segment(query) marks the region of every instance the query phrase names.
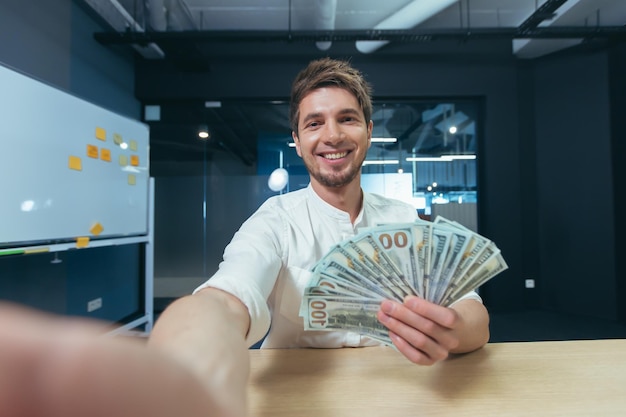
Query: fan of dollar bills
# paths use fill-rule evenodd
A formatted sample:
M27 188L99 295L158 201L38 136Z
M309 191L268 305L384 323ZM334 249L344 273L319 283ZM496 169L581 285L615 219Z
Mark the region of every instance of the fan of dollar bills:
M382 299L393 299L401 301L408 295L415 295L444 306L449 306L463 296L488 281L508 267L499 250L493 242L458 223L439 216L432 222L419 219L412 223L387 224L365 229L355 236L334 246L314 267L312 276L303 295L300 313L304 320L304 330L336 330L353 331L391 345L387 329L375 318Z

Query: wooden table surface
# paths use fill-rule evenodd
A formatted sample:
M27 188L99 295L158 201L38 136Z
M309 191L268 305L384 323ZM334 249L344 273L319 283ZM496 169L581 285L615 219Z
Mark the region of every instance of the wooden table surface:
M251 373L249 391L250 415L254 417L309 416L329 417L357 416L361 417L426 416L586 416L626 416L626 339L606 340L504 343L489 344L479 351L454 357L430 367L414 365L391 347L329 349L271 349L251 350Z

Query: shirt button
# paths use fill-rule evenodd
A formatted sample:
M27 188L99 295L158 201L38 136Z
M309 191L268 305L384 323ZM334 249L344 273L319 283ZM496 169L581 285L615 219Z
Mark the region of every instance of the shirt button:
M341 235L341 240L346 240L351 238L355 236L355 233L349 232L343 232Z

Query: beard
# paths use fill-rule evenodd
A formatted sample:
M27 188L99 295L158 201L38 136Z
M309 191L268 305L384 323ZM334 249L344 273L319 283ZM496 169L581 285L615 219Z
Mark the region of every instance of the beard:
M360 173L362 164L366 156L364 153L360 161L353 161L359 163L352 163L348 166L337 170L333 170L330 172L322 173L317 165L308 160L308 158L303 158L304 164L311 177L321 184L328 187L337 188L350 184Z

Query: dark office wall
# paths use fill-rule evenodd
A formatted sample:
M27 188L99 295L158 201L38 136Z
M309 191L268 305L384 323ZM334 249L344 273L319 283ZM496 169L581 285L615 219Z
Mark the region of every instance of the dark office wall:
M102 30L84 9L80 1L65 0L41 1L3 0L0 4L0 63L113 111L130 117L139 118L141 106L134 96L134 65L131 52L120 53L104 47L93 40L93 32ZM86 302L97 297L103 297L103 308L94 312L91 316L113 320L119 320L140 309L141 269L138 244L125 247L90 249L60 253L61 263L52 263L53 253L1 258L0 263L0 298L17 301L52 312L86 315Z
M618 304L618 316L621 322L626 323L626 258L622 255L626 253L626 239L622 238L626 235L626 198L626 166L625 162L626 148L626 133L624 129L624 120L626 120L626 44L616 44L609 50L609 62L610 98L611 158L613 169L613 187L612 192L613 196L614 234L616 273L616 292L615 297Z
M538 282L544 307L552 310L615 319L617 314L615 273L613 193L613 162L611 156L611 144L608 55L605 51L553 57L537 61L534 66L537 187L538 247L541 276Z
M121 114L139 119L141 106L134 96L134 66L131 52L103 47L93 39L93 32L104 30L86 12L80 1L72 0L60 0L40 2L27 2L19 0L3 0L0 5L0 62L70 93Z

